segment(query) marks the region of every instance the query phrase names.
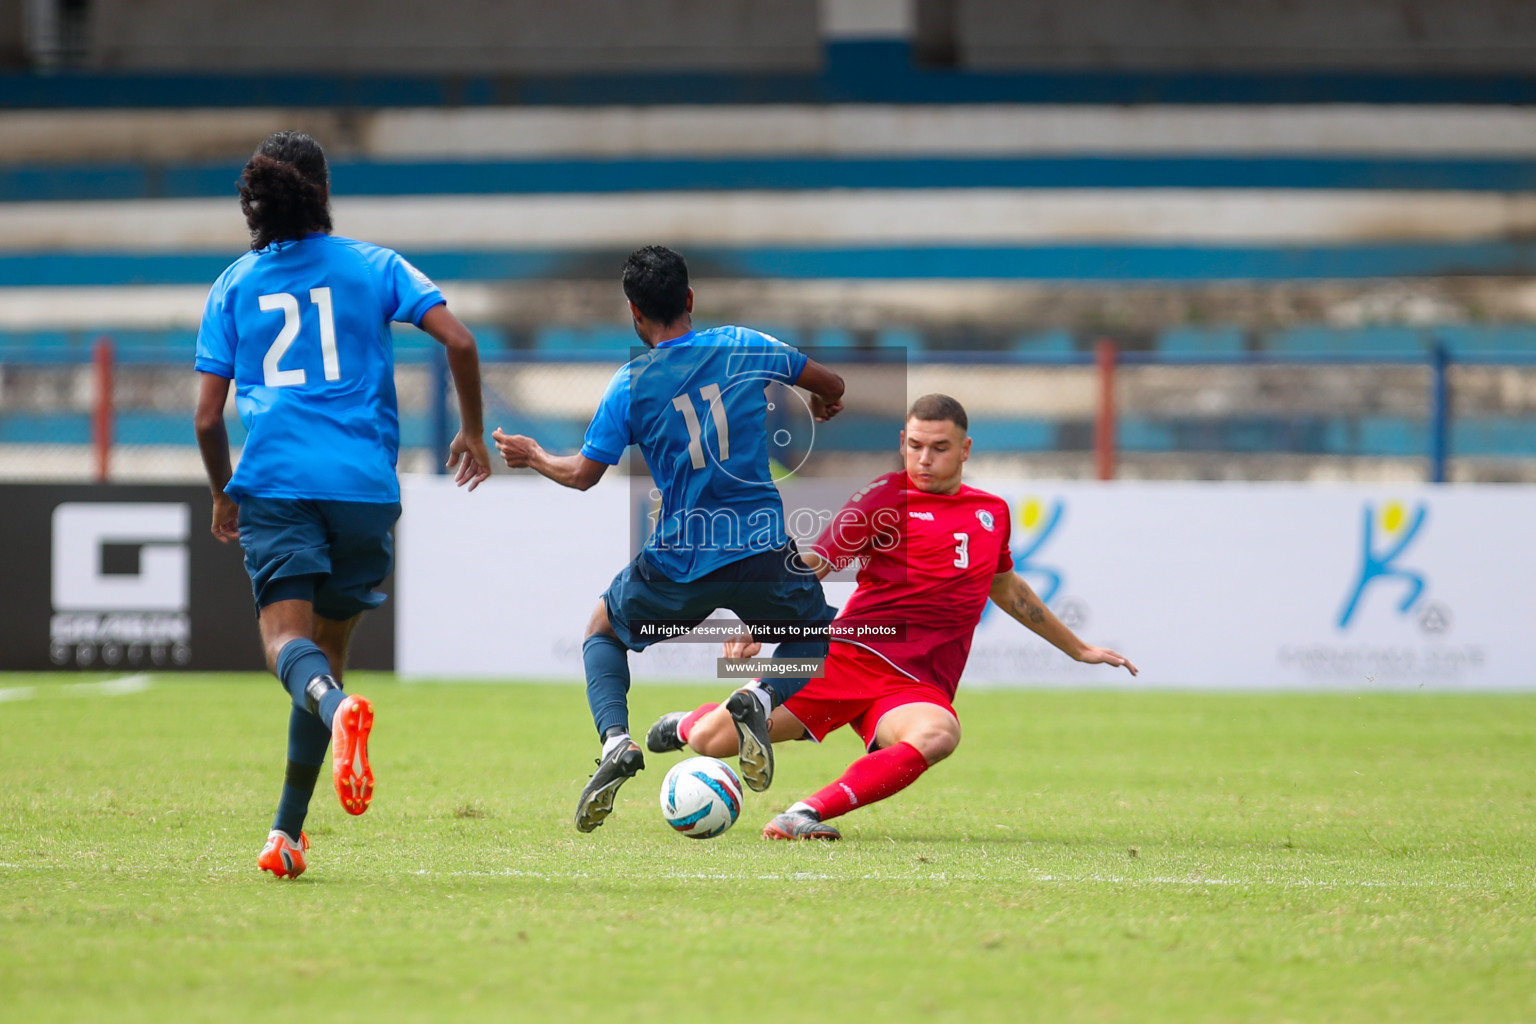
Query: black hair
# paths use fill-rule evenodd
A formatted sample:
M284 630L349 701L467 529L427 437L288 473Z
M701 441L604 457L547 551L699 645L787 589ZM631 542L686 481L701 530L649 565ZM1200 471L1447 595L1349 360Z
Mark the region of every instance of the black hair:
M907 415L907 420L916 419L923 421L950 421L957 425L963 433L968 433L968 417L962 405L950 396L935 393L922 396L913 403Z
M329 232L332 227L328 199L328 169L323 149L310 135L295 131L279 131L264 140L245 166L238 184L240 203L252 236L251 249L261 249L275 241L298 239L313 231Z
M686 313L689 284L687 266L681 254L662 246L653 245L639 249L629 255L623 267L622 284L625 295L647 319L663 325L674 323Z

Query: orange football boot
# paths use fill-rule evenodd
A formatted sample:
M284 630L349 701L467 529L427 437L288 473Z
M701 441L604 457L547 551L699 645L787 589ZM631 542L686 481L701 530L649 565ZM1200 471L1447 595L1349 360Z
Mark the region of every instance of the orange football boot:
M286 832L274 829L270 832L265 845L258 859L258 865L261 870L268 871L278 878L295 878L307 869L305 854L311 844L305 833L301 832L296 843Z
M367 741L375 718L372 703L363 696L349 695L339 705L333 717L332 738L333 777L335 789L343 808L351 815L361 815L369 808L374 788L374 777L368 762Z

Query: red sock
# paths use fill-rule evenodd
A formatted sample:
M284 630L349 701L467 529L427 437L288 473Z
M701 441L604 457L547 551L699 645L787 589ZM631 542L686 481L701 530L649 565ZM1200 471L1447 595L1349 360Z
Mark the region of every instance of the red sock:
M803 801L815 810L821 819L825 820L845 814L857 807L873 803L893 795L915 782L928 766L922 754L909 743L902 742L864 756L853 762L837 781Z
M719 707L719 703L711 703L702 705L685 716L678 725L677 732L680 739L686 744L693 728L700 718Z

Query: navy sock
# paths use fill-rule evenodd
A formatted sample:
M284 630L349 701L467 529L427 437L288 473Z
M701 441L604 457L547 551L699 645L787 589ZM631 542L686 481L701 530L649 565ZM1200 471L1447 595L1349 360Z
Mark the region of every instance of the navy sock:
M273 826L297 840L302 829L330 739L330 733L318 719L304 710L295 708L290 711L288 739L288 757L284 783Z
M791 641L778 644L771 659L825 658L828 653L828 640L814 640ZM764 679L761 684L769 691L773 707L778 707L787 699L800 691L810 681L810 677L782 678L776 676L769 679Z
M279 653L276 663L276 675L290 694L294 708L307 713L306 685L314 676L331 674L332 670L328 660L322 650L313 641L305 639L295 639L286 644Z
M604 634L596 634L587 638L583 645L583 658L587 682L588 701L599 736L604 736L609 729L617 727L628 733L627 693L630 683L627 648L617 638Z
M322 695L318 702L318 720L323 723L328 731L332 726L335 713L341 702L346 699L347 695L339 684L336 688L328 691Z

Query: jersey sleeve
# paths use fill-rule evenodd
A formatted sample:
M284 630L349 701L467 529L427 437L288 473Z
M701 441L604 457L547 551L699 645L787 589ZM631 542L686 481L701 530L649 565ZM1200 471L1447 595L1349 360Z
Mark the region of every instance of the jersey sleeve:
M1014 568L1014 563L1011 552L1011 516L1010 511L1005 504L998 518L1001 525L1001 543L994 575L1011 572Z
M380 258L383 283L383 302L385 319L419 326L422 316L429 310L445 301L440 289L424 274L395 251L379 248L376 255Z
M900 492L883 478L851 497L832 519L812 545L814 551L839 571L876 550L890 550L900 543L901 511L894 503Z
M196 342L195 370L230 379L234 378L235 340L231 311L227 307L226 279L222 276L212 287L207 299Z
M762 332L747 328L734 328L740 341L744 343L740 352L733 356L730 372L733 376L756 376L792 385L799 379L809 358L795 347Z
M631 367L625 364L613 377L606 388L596 413L587 429L580 454L589 459L609 465L617 465L626 447L633 442L630 395Z

